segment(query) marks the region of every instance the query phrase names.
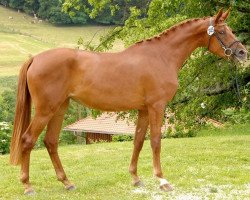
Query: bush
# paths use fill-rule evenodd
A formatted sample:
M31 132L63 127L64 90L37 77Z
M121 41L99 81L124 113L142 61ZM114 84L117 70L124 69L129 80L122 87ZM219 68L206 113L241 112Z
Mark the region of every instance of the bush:
M77 137L71 132L67 131L61 131L60 139L59 140L60 144L76 144L80 141L77 141Z
M117 142L129 141L133 140L133 136L131 135L113 135L112 137L112 141Z
M168 127L168 129L166 131L162 133L162 138L177 138L190 137L194 137L196 136L196 132L195 129L197 128L194 124L189 126L186 126L188 125L182 123L178 123L174 128L170 127Z
M246 123L250 121L250 113L248 109L244 108L237 109L235 108L228 108L224 110L222 110L222 111L225 116L226 116L227 120L228 121L234 124L238 124L242 123L240 124Z
M10 128L7 122L0 122L0 154L4 154L9 153L10 139L11 137Z

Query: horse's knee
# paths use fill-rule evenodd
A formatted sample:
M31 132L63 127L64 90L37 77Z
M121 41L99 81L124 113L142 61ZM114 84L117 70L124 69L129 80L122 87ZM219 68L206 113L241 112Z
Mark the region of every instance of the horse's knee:
M34 148L35 143L31 136L27 134L26 134L22 136L22 151L24 152L32 150L33 146Z
M57 142L52 140L45 137L43 141L45 145L45 146L50 153L57 152L57 148L58 144Z
M155 150L160 149L161 145L161 139L159 138L151 138L151 146L153 150Z

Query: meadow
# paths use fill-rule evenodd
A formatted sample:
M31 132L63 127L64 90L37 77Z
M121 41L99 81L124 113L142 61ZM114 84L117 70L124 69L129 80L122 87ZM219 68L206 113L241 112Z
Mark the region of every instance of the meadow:
M85 43L89 42L95 34L95 36L92 42L94 44L98 44L99 37L107 32L112 27L104 26L61 26L54 26L50 24L45 21L33 23L34 19L33 17L20 12L20 13L10 9L0 6L0 73L0 77L5 76L17 75L20 67L23 62L28 59L29 56L34 55L45 50L53 48L64 47L76 48L78 39L81 37ZM122 49L122 45L119 41L115 45L113 50L116 51Z
M250 124L227 127L222 129L204 130L196 138L166 139L162 139L162 163L165 174L167 178L175 187L174 191L167 193L162 192L158 187L158 182L152 177L152 160L150 144L148 140L146 141L140 156L138 171L145 185L146 186L137 188L131 185L131 178L128 172L128 168L133 145L132 142L103 143L91 145L77 145L63 146L59 147L59 152L68 177L76 184L77 189L73 191L65 191L62 184L56 180L55 173L48 155L46 149L34 150L32 153L30 178L36 192L35 199L88 199L113 200L150 199L156 200L171 199L183 199L187 200L212 199L249 199L250 193L249 161L250 151ZM34 199L23 196L23 188L19 181L19 167L13 167L8 164L8 155L0 156L0 199Z

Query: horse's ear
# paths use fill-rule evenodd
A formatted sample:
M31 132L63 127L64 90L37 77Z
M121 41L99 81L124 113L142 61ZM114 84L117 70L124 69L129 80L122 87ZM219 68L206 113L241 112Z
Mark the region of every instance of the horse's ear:
M221 20L225 21L229 15L231 8L230 6L229 8L226 12L222 14L221 19Z
M216 14L214 22L216 25L218 23L223 13L223 8L221 8L217 14Z

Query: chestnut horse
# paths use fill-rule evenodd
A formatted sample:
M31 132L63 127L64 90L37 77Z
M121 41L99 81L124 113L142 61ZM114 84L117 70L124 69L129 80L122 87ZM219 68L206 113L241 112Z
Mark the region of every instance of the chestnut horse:
M31 58L22 66L19 77L17 101L13 133L10 150L10 162L15 165L21 164L21 181L24 186L26 195L35 193L29 181L29 175L30 153L43 129L47 126L47 131L44 142L53 164L58 180L62 182L68 190L76 188L67 178L58 155L58 140L65 112L69 104L69 98L90 107L105 111L123 111L133 109L138 109L138 119L131 162L129 169L134 185L140 185L141 181L137 173L138 158L144 141L146 130L150 125L150 136L153 158L153 172L160 182L160 188L166 192L173 189L163 175L160 162L161 138L161 128L165 106L175 95L178 85L178 73L183 63L197 47L208 47L209 51L224 58L229 57L233 59L246 60L247 52L245 48L236 38L229 27L224 22L230 11L223 12L221 9L215 16L188 20L170 28L160 35L133 45L121 52L115 53L102 53L83 51L63 48L45 51ZM31 121L31 99L34 106L35 112Z

